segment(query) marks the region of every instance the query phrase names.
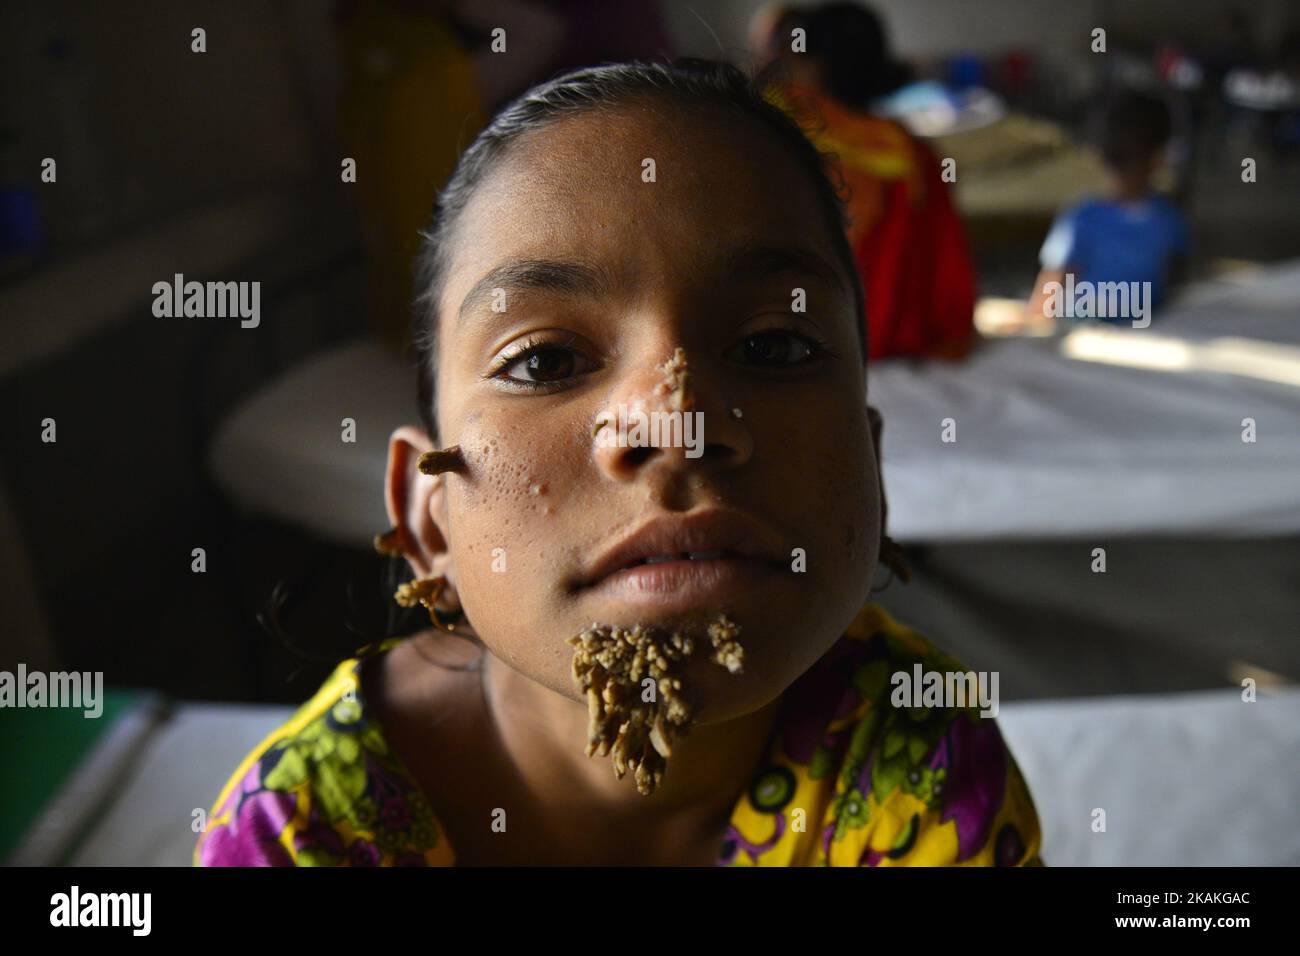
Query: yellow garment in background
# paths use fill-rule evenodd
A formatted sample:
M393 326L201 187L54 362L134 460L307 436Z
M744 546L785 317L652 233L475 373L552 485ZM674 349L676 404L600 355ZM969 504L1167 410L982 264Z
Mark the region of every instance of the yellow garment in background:
M381 339L399 349L409 342L414 258L420 243L419 231L429 226L437 193L451 175L460 153L487 122L472 60L448 25L439 16L388 3L370 2L354 6L338 28L344 64L341 121L345 147L358 164L356 188L368 260L368 306L370 326Z

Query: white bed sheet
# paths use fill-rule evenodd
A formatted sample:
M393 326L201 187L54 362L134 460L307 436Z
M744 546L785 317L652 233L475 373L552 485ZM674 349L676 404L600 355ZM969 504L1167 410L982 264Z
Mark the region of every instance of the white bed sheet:
M1300 689L1289 687L1261 694L1254 703L1244 702L1238 690L1024 702L1004 705L998 722L1032 792L1043 829L1043 856L1049 865L1109 866L1300 866ZM1096 808L1105 810L1105 833L1093 830Z
M892 535L903 541L1076 538L1107 534L1274 535L1300 533L1300 385L1199 369L1161 370L1079 360L1064 354L1065 337L992 340L963 363L884 361L871 366L869 391L885 420L882 456ZM1293 348L1300 339L1300 264L1258 275L1250 284L1205 284L1145 330L1103 330L1101 341L1113 347L1157 346L1150 358L1178 357L1183 346L1201 349L1227 337ZM1255 420L1255 442L1243 442L1243 419ZM956 441L943 442L943 420L954 420ZM1300 383L1300 353L1290 352L1291 367Z
M383 503L383 481L389 436L397 426L417 421L415 373L394 353L366 339L315 355L249 398L222 423L209 453L209 468L219 486L243 508L309 530L325 540L368 548L374 535L389 527ZM355 422L355 443L343 442L343 419Z

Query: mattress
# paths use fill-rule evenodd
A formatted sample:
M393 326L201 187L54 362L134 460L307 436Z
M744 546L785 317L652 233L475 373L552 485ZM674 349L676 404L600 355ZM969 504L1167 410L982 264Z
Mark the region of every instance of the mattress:
M963 363L883 361L870 367L869 395L885 416L882 459L893 536L909 542L1069 538L1103 535L1284 535L1300 531L1300 314L1300 265L1293 264L1254 276L1247 283L1211 283L1194 290L1147 329L1079 327L1061 336L991 340Z
M382 497L388 438L397 426L417 421L415 373L394 353L367 338L314 355L246 400L221 424L208 454L209 469L219 487L247 513L272 517L332 542L369 548L373 535L388 528Z

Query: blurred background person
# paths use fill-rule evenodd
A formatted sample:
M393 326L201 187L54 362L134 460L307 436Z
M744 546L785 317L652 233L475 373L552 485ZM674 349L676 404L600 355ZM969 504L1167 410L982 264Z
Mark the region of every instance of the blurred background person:
M412 261L438 191L447 180L461 151L499 106L544 76L599 60L671 55L671 46L656 2L598 4L577 0L348 0L339 6L337 28L343 76L340 118L344 143L358 165L356 189L367 255L369 322L378 338L397 348L409 340ZM496 29L505 31L500 41L493 40Z
M1040 252L1042 269L1036 281L1027 319L1031 325L1047 324L1052 284L1063 285L1069 272L1081 292L1083 282L1095 289L1099 283L1150 283L1149 307L1158 308L1166 302L1171 279L1180 274L1190 249L1189 230L1181 210L1154 190L1153 179L1163 164L1171 132L1170 110L1160 98L1136 91L1124 91L1115 95L1103 108L1098 118L1098 147L1111 179L1105 194L1068 206L1057 218ZM1096 314L1095 318L1114 323L1127 323L1133 316Z
M972 345L975 276L966 237L934 153L897 121L873 114L872 105L908 82L911 70L892 56L882 22L872 10L848 1L794 9L763 8L751 28L751 45L760 66L772 74L766 97L798 118L819 150L835 154L848 204L850 242L866 292L871 359L908 356L961 357ZM804 30L806 53L794 45L795 30Z
M494 104L541 71L560 47L563 25L559 18L541 5L521 0L378 0L361 3L348 0L339 9L338 28L343 76L340 116L344 144L357 163L356 190L368 265L368 318L378 338L400 347L408 336L412 260L438 189L450 175L462 146L483 127ZM506 43L512 35L530 35L531 41L512 56L496 56L489 41L473 48L457 30L453 16L506 29Z

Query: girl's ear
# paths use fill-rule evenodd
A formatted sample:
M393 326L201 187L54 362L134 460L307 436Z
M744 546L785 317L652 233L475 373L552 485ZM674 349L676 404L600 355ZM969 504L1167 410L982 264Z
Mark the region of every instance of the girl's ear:
M446 574L450 577L450 563L446 535L446 503L445 474L430 476L422 474L417 468L417 461L424 452L434 450L426 431L414 426L401 426L390 437L385 486L385 505L390 520L396 529L406 558L418 579Z
M867 409L871 432L881 505L881 532L882 540L886 533L887 505L881 465L881 439L883 427L883 420L881 414L875 407L868 405Z
M907 565L903 551L887 534L887 503L881 465L881 435L883 428L883 420L877 409L868 405L868 412L874 449L880 500L880 540L879 563L889 568L892 575L907 583L911 580L911 572Z

